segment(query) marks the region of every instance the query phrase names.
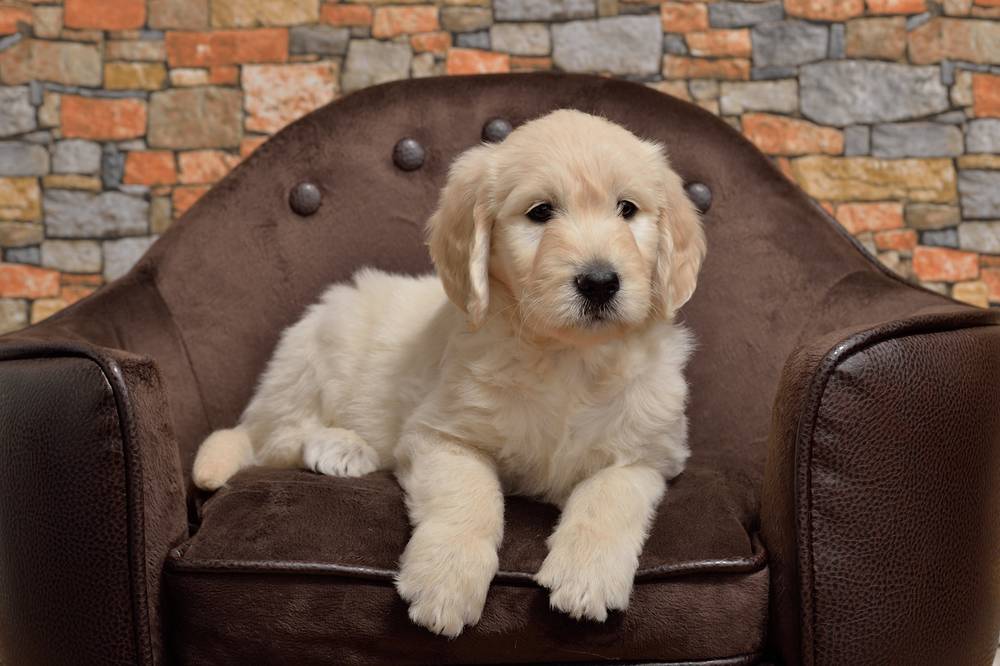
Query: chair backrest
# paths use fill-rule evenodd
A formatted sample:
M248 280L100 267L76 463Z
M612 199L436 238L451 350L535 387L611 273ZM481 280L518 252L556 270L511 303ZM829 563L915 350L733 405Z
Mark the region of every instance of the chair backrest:
M835 223L730 126L699 108L638 84L591 76L532 74L439 78L392 83L355 93L312 113L280 132L206 195L157 242L132 273L82 308L118 337L114 342L158 359L163 369L186 470L198 442L211 429L235 423L283 329L293 322L330 282L346 280L362 265L415 274L432 270L423 243L422 226L434 207L451 159L480 141L485 122L500 117L516 125L557 108L573 108L605 116L641 136L662 141L683 180L707 185L713 201L704 217L710 249L695 296L681 314L698 338L698 350L687 373L694 389L689 413L695 455L714 457L759 479L775 387L784 360L800 339L853 323L857 316L886 317L938 298L907 286L875 266ZM291 191L305 181L318 186L322 199L318 212L305 218L288 204ZM393 149L404 136L414 139L426 150L422 165L408 172L393 164Z

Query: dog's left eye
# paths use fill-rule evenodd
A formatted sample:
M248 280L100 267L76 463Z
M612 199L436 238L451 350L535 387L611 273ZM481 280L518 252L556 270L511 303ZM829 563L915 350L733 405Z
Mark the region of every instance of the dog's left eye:
M637 206L633 202L626 200L618 201L618 212L624 219L629 220L636 214L638 210Z
M532 221L541 224L548 222L554 216L554 211L551 204L543 202L536 205L529 209L525 215Z

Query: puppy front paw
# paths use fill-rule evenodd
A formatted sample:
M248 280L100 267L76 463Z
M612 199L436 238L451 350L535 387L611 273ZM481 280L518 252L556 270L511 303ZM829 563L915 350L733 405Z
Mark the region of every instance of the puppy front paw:
M498 562L496 548L485 539L446 538L436 539L418 527L402 555L396 586L401 597L409 603L409 616L413 622L434 632L451 638L458 637L465 627L476 624L481 616L490 583L497 570Z
M549 553L535 577L536 582L550 590L550 606L577 619L586 619L602 622L606 621L609 610L625 610L628 605L637 564L637 557L618 545L605 542L590 542L584 537L572 537L562 535L553 539Z
M303 444L303 461L305 466L320 474L343 477L357 477L366 475L378 469L379 465L378 453L353 430L338 428L322 428L311 434Z

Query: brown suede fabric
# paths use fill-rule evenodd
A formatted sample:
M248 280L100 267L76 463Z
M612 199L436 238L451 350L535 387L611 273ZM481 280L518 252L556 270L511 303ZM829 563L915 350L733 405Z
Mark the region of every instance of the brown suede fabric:
M746 664L770 641L790 664L873 663L890 632L893 645L954 645L974 633L969 652L925 652L974 664L999 617L981 591L997 588L999 573L983 554L998 550L998 525L976 507L994 506L998 481L981 470L1000 468L996 395L980 386L1000 379L984 359L1000 357L996 318L906 284L874 264L826 214L725 123L696 107L636 84L597 77L540 74L443 78L400 82L360 91L315 112L276 135L177 222L127 276L40 325L0 340L0 655L12 663L154 663L163 656L158 612L162 610L166 648L178 663L352 663L630 660ZM386 474L343 481L299 472L249 470L204 503L197 532L168 559L161 604L157 594L164 556L184 535L182 494L196 447L210 430L234 424L281 333L330 282L345 280L364 265L414 274L431 270L421 236L452 158L479 141L483 123L498 116L517 124L562 106L598 113L665 145L681 178L709 186L714 202L704 217L710 250L695 294L681 314L699 342L689 369L692 460L667 494L647 547L631 608L602 626L575 622L548 610L545 593L527 579L540 563L554 510L519 498L510 500L501 565L482 623L451 643L411 625L390 581L408 532L398 488ZM809 391L849 332L878 328L917 314L978 318L943 337L879 347L839 373L819 401ZM316 214L301 218L288 207L289 192L309 180L324 196ZM392 163L393 146L411 136L427 149L422 167L404 172ZM815 477L800 472L807 441L816 453ZM924 585L948 595L885 596ZM924 493L919 485L940 474L949 482ZM864 534L880 533L883 549L868 548ZM816 441L799 436L816 415ZM768 470L767 505L759 507L765 466ZM956 394L975 407L952 410ZM23 580L45 580L40 593ZM816 515L801 513L809 496ZM980 607L959 608L962 595ZM932 632L934 613L947 615Z

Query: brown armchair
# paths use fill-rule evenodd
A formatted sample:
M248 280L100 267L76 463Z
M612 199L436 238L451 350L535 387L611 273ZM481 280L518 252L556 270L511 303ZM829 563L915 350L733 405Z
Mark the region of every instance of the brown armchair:
M40 325L0 339L0 659L6 664L274 664L580 662L601 661L715 664L988 664L997 637L1000 530L1000 318L905 283L873 262L826 214L725 123L698 108L636 84L594 77L541 74L450 78L392 83L350 95L298 121L265 144L172 227L128 275ZM542 561L555 509L523 499L509 499L500 566L480 624L451 642L412 625L391 581L409 531L399 489L389 474L341 480L300 471L248 470L210 498L194 492L188 477L195 448L209 431L235 423L279 335L325 287L366 265L413 273L431 270L421 235L452 157L477 142L491 118L517 124L560 106L606 115L640 135L662 140L704 212L710 248L697 292L682 314L700 343L689 369L692 460L666 495L641 561L630 609L600 624L575 621L548 609L547 593L530 580ZM499 140L504 123L493 123L488 134Z

